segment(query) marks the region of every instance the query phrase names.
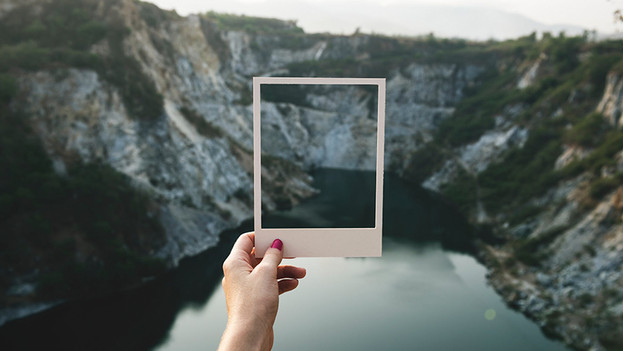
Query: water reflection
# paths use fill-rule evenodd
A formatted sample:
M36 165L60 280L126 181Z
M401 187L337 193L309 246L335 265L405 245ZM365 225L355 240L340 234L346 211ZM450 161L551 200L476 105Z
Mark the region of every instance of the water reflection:
M393 174L386 174L384 182L383 227L383 237L400 238L420 243L431 242L441 243L444 248L460 252L469 253L475 252L472 243L473 230L464 219L455 209L435 197L437 196L415 185L408 184ZM274 228L294 227L298 228L315 227L374 227L374 184L375 172L341 170L335 169L319 169L314 171L314 187L322 190L320 194L287 211L277 211L263 218L263 227Z
M330 258L317 259L311 258L296 259L291 263L306 267L309 273L295 292L283 295L280 301L280 310L275 326L275 350L480 350L567 350L560 344L545 338L537 326L520 314L509 309L485 282L485 269L470 256L446 251L438 244L418 244L386 238L383 258L360 259ZM192 350L215 349L227 318L223 292L219 288L201 311L185 310L179 314L167 340L158 350ZM494 318L486 319L486 312L491 310L497 312Z

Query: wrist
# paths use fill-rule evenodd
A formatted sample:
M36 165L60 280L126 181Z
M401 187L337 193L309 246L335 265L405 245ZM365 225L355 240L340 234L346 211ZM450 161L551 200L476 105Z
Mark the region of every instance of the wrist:
M261 335L272 330L275 319L275 314L261 306L239 306L239 308L231 308L228 312L227 326L235 326L238 330L243 330L251 333L255 333Z
M266 343L267 331L264 325L260 323L253 324L250 319L241 319L233 318L228 320L227 325L220 344L219 351L238 350L248 350L252 351L259 350L263 350Z

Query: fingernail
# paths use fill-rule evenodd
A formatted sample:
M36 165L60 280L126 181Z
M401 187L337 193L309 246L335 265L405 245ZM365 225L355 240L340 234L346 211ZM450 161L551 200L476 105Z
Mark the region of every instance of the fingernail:
M283 246L283 242L279 239L275 239L272 244L271 247L272 248L276 248L281 251Z

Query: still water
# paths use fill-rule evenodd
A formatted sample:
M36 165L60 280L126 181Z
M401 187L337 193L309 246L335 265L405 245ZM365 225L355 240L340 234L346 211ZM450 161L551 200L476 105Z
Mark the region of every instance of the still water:
M567 350L562 344L547 339L533 322L507 307L496 293L486 283L484 267L472 258L468 237L470 229L452 209L423 190L405 184L391 176L386 176L385 196L383 258L297 258L288 263L307 267L308 273L296 290L282 296L275 331L275 350ZM139 288L96 299L69 303L30 317L10 323L0 329L0 349L161 350L215 350L227 319L223 293L220 287L222 262L239 232L250 229L251 222L224 235L220 245L182 263L178 269ZM293 213L308 213L307 209L319 208L319 203L332 204L327 199L342 192L331 190L331 184L344 184L343 179L357 177L357 173L321 169L315 175L318 186L323 184L322 194L289 211L275 214L266 220L294 219ZM351 194L354 205L360 202L356 188ZM336 216L344 216L340 207L333 211Z

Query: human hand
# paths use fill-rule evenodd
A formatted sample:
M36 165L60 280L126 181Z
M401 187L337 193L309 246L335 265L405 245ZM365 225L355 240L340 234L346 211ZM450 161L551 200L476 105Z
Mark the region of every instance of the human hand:
M279 294L295 289L298 285L298 280L304 277L307 271L303 268L286 265L278 266L283 258L282 243L278 238L274 241L272 247L267 250L263 258L257 259L255 255L254 241L255 237L254 232L241 234L234 245L230 254L223 264L224 276L222 283L225 293L228 316L228 322L219 347L219 351L234 350L270 350L273 343L273 326L278 310Z

